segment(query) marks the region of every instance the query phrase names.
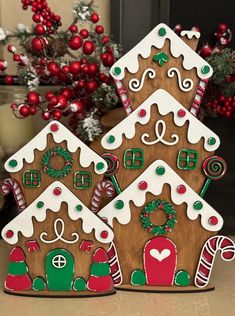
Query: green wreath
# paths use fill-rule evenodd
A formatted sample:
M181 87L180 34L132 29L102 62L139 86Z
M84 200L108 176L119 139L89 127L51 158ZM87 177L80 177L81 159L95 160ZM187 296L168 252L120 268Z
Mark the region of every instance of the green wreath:
M65 148L59 147L54 147L54 148L47 150L47 152L43 155L42 160L43 171L47 173L50 176L55 178L59 178L67 176L71 171L72 169L72 159L73 161L71 154ZM55 169L51 166L50 161L52 157L56 156L57 155L61 156L64 160L64 167L61 169Z
M163 200L158 200L156 201L154 200L146 205L142 212L140 217L141 221L142 227L150 233L156 236L157 235L163 235L171 231L174 227L177 221L176 218L176 212L172 205L169 203ZM157 210L160 209L164 211L167 217L167 222L163 225L156 225L152 224L149 217L153 211Z

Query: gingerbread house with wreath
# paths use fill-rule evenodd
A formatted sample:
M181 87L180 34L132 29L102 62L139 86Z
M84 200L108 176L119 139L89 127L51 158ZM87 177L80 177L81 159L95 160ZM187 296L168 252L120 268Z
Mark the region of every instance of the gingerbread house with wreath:
M222 158L213 156L214 151L219 147L220 143L219 137L188 111L172 96L166 91L162 89L158 89L135 110L104 136L101 142L104 153L103 157L107 159L107 153L110 153L108 161L112 159L119 162L113 176L120 189L123 190L131 183L152 163L157 159L162 159L166 162L199 194L202 190L206 177L210 177L210 173L208 169L208 163L218 164L218 169L212 176L215 180L217 172L218 179L223 176L226 170L226 163Z
M165 89L169 93L186 108L196 114L203 96L208 80L212 76L213 71L209 64L195 52L200 33L192 31L182 31L180 37L166 25L162 23L154 28L150 33L133 48L128 52L113 65L110 72L115 81L124 106L128 114L134 110L159 88Z
M22 210L36 199L49 185L58 180L65 184L88 208L90 204L96 184L103 179L103 176L107 169L107 162L81 141L64 126L60 123L56 121L52 121L28 143L5 162L5 169L11 174L11 179L7 179L3 181L1 188L2 194L7 194L12 189L17 203L20 210Z
M209 283L210 275L216 251L221 249L224 260L232 260L235 255L235 245L228 237L214 236L221 228L223 224L223 218L211 207L163 160L156 160L131 184L97 214L112 226L115 233L114 241L121 266L122 281L116 284L121 289L148 291L193 291L213 288Z
M47 187L45 191L41 194L22 212L2 229L2 237L12 248L10 254L10 260L5 285L5 291L14 294L42 296L86 296L110 294L114 293L111 271L108 261L109 244L113 241L114 234L111 228L91 211L70 189L61 182L55 181Z

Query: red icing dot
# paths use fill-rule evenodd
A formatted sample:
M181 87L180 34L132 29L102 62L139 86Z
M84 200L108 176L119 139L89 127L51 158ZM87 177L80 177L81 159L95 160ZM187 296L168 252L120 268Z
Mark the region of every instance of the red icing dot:
M218 218L215 216L213 216L209 218L209 224L213 225L217 225L218 223Z
M146 190L148 186L147 182L146 181L142 181L138 184L138 188L141 190Z
M102 231L100 235L101 235L101 238L106 239L108 237L108 233L105 229L104 231Z
M61 188L57 187L53 190L53 194L57 196L59 196L62 192Z
M102 262L103 262L103 263L108 261L108 257L106 252L105 249L101 248L98 248L95 252L93 256L93 262L98 262L96 263Z
M145 117L146 115L146 110L142 109L138 112L139 117Z
M183 185L179 185L177 188L177 192L180 194L184 194L186 191L186 187Z
M8 238L12 238L14 236L14 232L12 230L8 230L5 235L7 239Z
M180 117L184 117L186 115L186 111L182 109L181 108L178 112L178 116Z
M55 132L59 130L59 128L58 124L54 123L55 124L52 124L50 128L52 132Z

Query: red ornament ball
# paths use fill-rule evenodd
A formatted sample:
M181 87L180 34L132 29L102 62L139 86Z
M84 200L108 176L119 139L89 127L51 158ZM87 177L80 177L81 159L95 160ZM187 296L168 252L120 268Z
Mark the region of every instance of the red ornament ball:
M80 72L81 68L81 63L78 61L74 61L70 63L69 68L69 72L75 75L76 75Z
M59 74L60 70L60 69L59 65L55 62L52 61L48 63L47 68L48 70L52 76L57 76Z
M102 34L104 31L104 27L101 25L97 25L95 29L96 33L98 34Z
M94 51L95 47L93 42L89 40L86 40L83 45L83 53L87 55L91 55Z
M35 23L37 23L41 22L41 15L39 13L35 13L32 18Z
M199 53L201 56L205 58L210 56L212 54L213 48L207 44L206 45L202 47Z
M30 115L35 115L37 113L37 109L36 106L30 106L29 111Z
M95 11L93 14L92 12L90 19L93 23L97 23L99 20L99 16Z
M46 111L42 113L42 118L45 120L49 120L50 118L50 113Z
M38 52L39 52L43 51L46 47L46 40L44 38L40 37L35 37L34 39L33 37L31 44L33 51Z
M46 30L45 26L41 24L37 24L39 25L36 25L35 30L36 34L39 35L44 35Z
M27 102L30 104L34 105L38 105L40 102L40 94L36 92L32 91L30 91L27 95Z
M30 113L29 107L27 105L23 105L19 107L19 113L24 117L28 117Z
M77 33L78 32L78 28L77 25L73 24L69 27L69 31L72 33Z
M80 36L76 35L72 37L71 37L69 41L69 44L68 44L71 49L73 50L77 50L82 46L82 42L83 42Z
M80 34L84 39L88 37L89 35L89 34L88 30L84 29L83 28L80 32Z
M62 116L62 112L59 110L55 110L54 112L53 110L52 116L53 114L53 118L56 120L59 120Z

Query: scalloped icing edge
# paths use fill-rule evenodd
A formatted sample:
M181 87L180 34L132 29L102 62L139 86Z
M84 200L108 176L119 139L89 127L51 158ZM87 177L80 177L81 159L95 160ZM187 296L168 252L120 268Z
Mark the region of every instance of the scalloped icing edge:
M190 70L197 67L197 74L199 78L203 79L207 79L211 77L213 73L212 67L201 57L192 49L172 30L165 24L161 23L154 28L148 35L133 48L116 62L110 69L110 73L113 78L117 80L122 80L125 75L125 68L127 68L130 73L135 74L139 69L139 65L138 56L141 55L145 59L149 57L151 53L152 46L160 50L164 45L166 39L170 39L170 50L172 55L176 58L183 56L183 66L186 70ZM160 28L166 28L166 35L160 37L158 33ZM210 70L207 74L203 74L201 70L203 66L208 66ZM117 66L121 69L121 73L117 75L115 74L114 70Z
M191 113L184 108L179 102L166 91L162 89L158 89L147 99L134 111L127 117L116 126L112 129L102 138L101 143L102 147L107 150L112 150L116 149L122 145L123 139L123 134L128 139L133 139L135 135L137 122L143 125L145 125L150 121L151 117L151 108L154 103L157 107L160 114L164 116L172 112L174 115L174 122L177 126L181 127L188 121L189 123L187 137L188 141L192 144L198 143L203 136L204 140L204 147L206 151L213 152L218 148L220 144L220 140L218 136L207 127ZM214 145L210 145L206 142L210 137L214 137L216 141ZM184 110L187 114L183 117L178 117L178 110ZM107 140L110 135L112 135L115 137L115 141L112 143L108 143ZM146 116L140 118L139 113L143 108L146 112Z
M201 35L200 32L194 31L183 30L182 32L181 30L180 36L182 37L186 36L188 39L192 39L194 37L197 39L199 39Z
M94 165L94 169L95 173L100 174L104 174L107 170L107 164L105 160L97 154L73 134L62 124L57 121L52 121L29 142L18 151L6 161L4 166L7 172L14 173L20 171L23 167L24 163L24 159L28 163L32 163L35 157L34 152L35 149L42 151L46 148L47 144L47 135L52 134L55 143L61 143L62 141L66 141L68 150L73 153L80 147L80 155L79 159L82 167L86 168L90 166L93 161ZM97 170L95 166L100 162L104 163L104 168L101 170ZM9 164L10 160L17 160L17 166L12 168ZM52 132L50 128L54 124L58 125L58 131Z
M95 232L95 238L100 242L105 243L109 243L113 240L114 234L112 230L98 217L92 212L82 203L80 199L75 196L64 184L58 181L55 181L32 203L21 213L9 223L4 227L1 234L3 239L10 244L16 244L18 241L18 233L21 232L24 237L28 238L33 236L34 230L32 218L34 217L38 222L43 222L46 218L47 210L54 212L59 212L62 202L66 202L68 205L68 215L70 219L74 221L82 218L82 228L85 233L90 233L94 228ZM61 188L62 192L59 196L53 195L53 190L58 187ZM14 232L13 238L7 238L5 233L9 230ZM108 237L105 239L102 238L100 234L105 229L108 233ZM38 210L37 203L43 201L44 206ZM82 210L77 212L76 207L78 204L82 206Z
M201 224L206 230L215 232L221 229L223 225L223 218L204 200L187 184L184 181L169 165L162 160L156 160L131 184L120 194L107 205L98 212L98 216L102 218L106 218L108 223L112 228L113 224L113 219L116 218L119 223L125 225L130 222L131 217L130 200L138 207L143 206L146 201L146 193L149 192L156 196L161 194L164 184L169 184L171 188L171 199L174 204L179 205L183 203L187 203L187 217L191 220L196 220L201 215ZM138 184L142 181L147 181L148 187L146 190L142 191L138 188ZM115 208L115 204L118 200L122 200L124 203L124 208L120 210ZM196 201L200 201L203 205L203 207L200 211L194 209L193 205ZM177 193L177 187L183 184L186 188L186 193L182 194ZM156 167L164 167L166 172L162 175L156 175ZM209 224L209 218L212 216L216 216L219 222L215 225Z

